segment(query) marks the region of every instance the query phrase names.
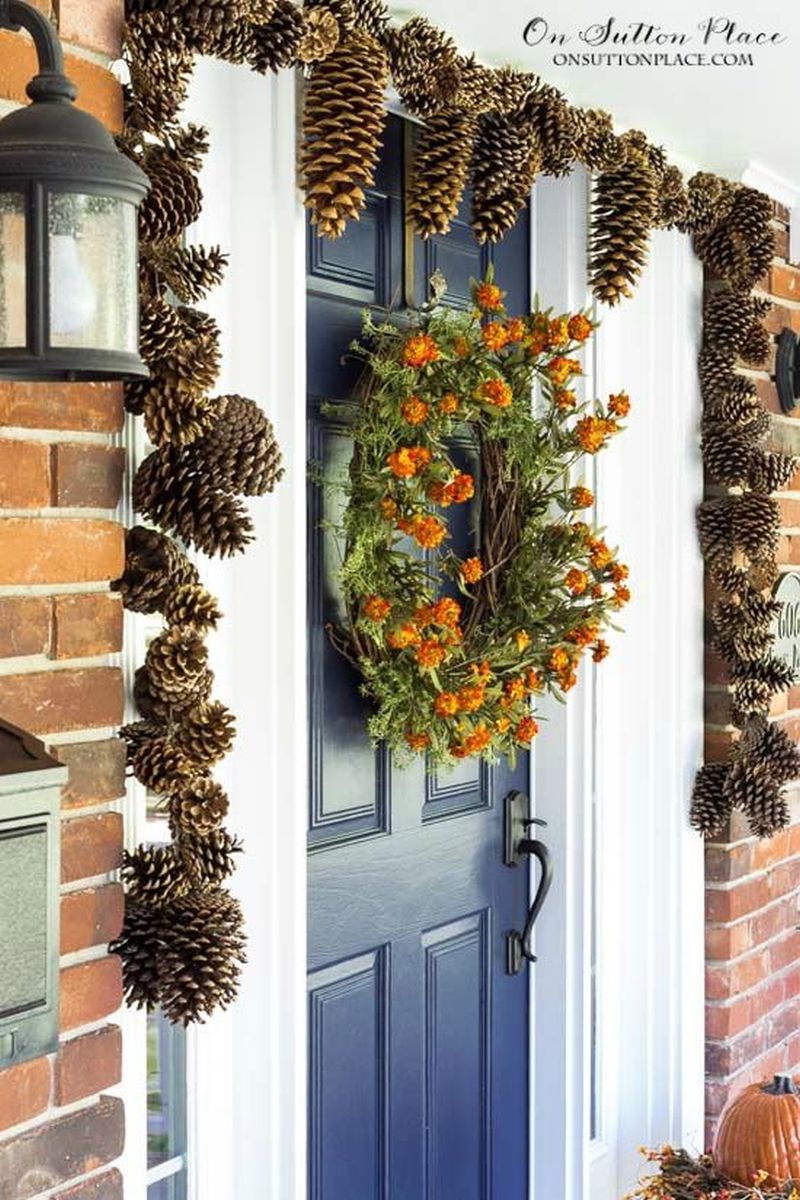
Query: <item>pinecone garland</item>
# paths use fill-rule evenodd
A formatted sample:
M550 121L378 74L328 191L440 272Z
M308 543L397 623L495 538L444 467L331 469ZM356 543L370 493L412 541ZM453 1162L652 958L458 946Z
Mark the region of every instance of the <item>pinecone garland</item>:
M749 293L726 288L708 295L705 302L703 321L703 336L718 352L735 356L739 354L749 335L754 318L752 301Z
M736 383L722 394L716 405L716 410L721 420L730 425L746 425L760 417L763 411L756 392L755 384L744 376L736 376Z
M183 832L173 845L183 864L186 872L194 882L195 886L219 885L232 875L236 868L234 856L242 851L242 845L239 839L230 834L223 828L216 828L203 835L191 832Z
M164 630L151 641L146 654L145 665L152 685L156 691L166 696L180 696L193 693L199 678L207 668L208 651L199 632L191 627L172 626Z
M218 397L216 410L217 418L213 427L203 439L193 447L193 458L199 469L205 472L217 486L233 493L251 496L271 493L284 474L281 450L275 438L273 426L256 402L237 395Z
M753 450L750 440L742 431L721 424L715 421L706 421L704 425L702 445L703 459L708 474L717 481L732 486L740 485L748 477Z
M563 176L570 171L573 161L577 158L579 146L579 119L561 93L551 86L544 86L525 104L524 115L530 119L536 132L542 173L554 176Z
M197 571L177 544L164 534L143 526L136 526L126 531L125 544L126 554L124 575L111 584L112 589L121 593L124 606L132 611L147 613L160 611L172 590L184 584L197 582Z
M172 159L160 146L146 157L145 168L152 187L139 208L139 227L141 241L155 243L177 237L198 218L201 209L202 197L199 183L193 172L183 164Z
M166 904L189 890L189 883L180 854L175 846L170 844L165 846L140 846L134 853L124 852L121 873L129 895L134 901L147 902L155 907Z
M477 127L475 117L453 113L429 117L423 128L414 153L408 209L409 216L418 234L424 239L434 235L447 233L460 205L467 179Z
M603 110L578 110L577 122L577 157L587 169L603 171L619 166L626 155L624 144L614 133L612 116Z
M148 381L150 385L143 398L143 415L148 438L156 447L170 442L177 445L187 445L194 442L206 432L216 416L213 403L208 396L189 385L185 385L175 372L166 371L160 375L154 376Z
M320 235L335 238L343 233L348 220L358 218L366 202L365 189L373 183L385 117L383 96L388 74L387 56L377 41L359 32L340 43L329 57L313 69L307 85L303 118L302 178L312 222Z
M306 33L306 24L302 10L289 0L277 0L268 22L253 25L251 29L251 48L248 61L257 72L264 74L293 66Z
M334 15L327 9L319 7L305 13L305 26L303 35L297 49L297 59L304 64L308 64L322 61L332 53L339 41L339 26Z
M779 507L776 501L769 497L751 493L732 498L732 532L734 544L744 551L751 560L759 560L768 557L774 557L778 544L780 517Z
M785 691L795 682L796 676L794 668L783 659L770 655L756 662L742 664L735 669L732 676L734 683L751 680L765 685L772 694Z
M668 165L664 170L659 187L658 206L655 221L656 227L668 229L680 227L686 220L689 205L688 192L680 169L673 165Z
M356 17L356 8L354 0L307 0L304 4L304 11L309 15L312 11L321 10L332 13L336 21L342 38L353 32L356 26L373 36L377 36L375 29L365 29L363 24Z
M163 732L163 726L154 720L140 720L120 727L118 736L126 742L126 761L130 766L134 756L142 745L162 736Z
M650 234L656 216L658 196L655 176L648 154L634 143L629 143L625 162L622 166L602 173L597 180L593 201L590 257L591 285L597 298L610 305L616 304L624 296L630 296L646 261Z
M725 791L728 768L725 764L711 763L700 768L695 778L691 802L690 819L692 826L704 836L711 836L718 833L730 815L732 808L732 804Z
M706 172L698 172L688 182L687 189L688 203L687 212L684 229L695 234L724 219L732 206L736 186L720 177Z
M753 761L748 757L740 757L732 764L726 781L725 790L733 806L744 812L754 834L759 837L771 836L788 823L788 811L785 800L780 793L780 786L763 763Z
M769 357L772 344L771 336L760 321L753 321L741 348L741 356L745 363L755 367L760 367L764 365Z
M155 260L154 266L163 284L171 290L182 304L194 304L203 298L208 292L221 283L227 267L228 257L218 246L208 247L191 246L187 247L171 246Z
M532 125L517 118L490 112L479 119L472 160L472 209L471 226L478 242L497 242L513 227L519 213L528 202L535 179L540 167L540 157L537 138Z
M461 82L461 62L456 45L450 37L424 17L418 16L412 18L399 28L388 30L385 38L393 82L406 107L415 115L425 118L453 107L457 98Z
M191 776L194 767L180 750L164 736L143 740L131 754L131 764L134 777L148 789L159 794L168 795L185 784Z
M774 254L774 235L770 226L771 214L771 203L768 197L749 187L738 185L734 190L729 208L716 213L716 222L698 232L695 237L695 247L699 256L706 266L735 286L744 289L752 288L769 268Z
M146 667L142 666L135 671L133 693L134 701L138 711L143 718L167 722L180 719L183 714L192 708L208 700L214 680L213 673L207 669L198 677L195 688L181 695L173 694L165 695L155 688Z
M236 733L234 716L220 701L196 706L187 712L176 727L174 738L175 744L190 761L199 766L213 765L227 755L232 748Z
M777 782L782 785L800 778L800 749L779 726L771 723L765 723L760 734L757 738L751 752L754 758L763 762Z
M223 788L215 781L206 777L199 777L174 792L170 798L170 826L174 837L179 838L188 833L203 837L220 827L228 811L229 805L228 797Z
M701 547L704 557L711 562L726 566L733 553L732 510L732 498L727 498L704 501L699 507L697 515L697 524Z
M217 600L207 589L198 583L188 583L174 589L165 602L163 610L164 618L168 625L192 626L202 633L215 629L222 616Z
M127 1004L132 1007L154 1009L159 1004L161 991L160 978L160 953L162 946L160 931L160 909L147 902L138 901L130 893L126 898L123 927L119 935L109 946L109 952L118 954L122 960L122 973L124 997Z
M130 85L124 88L125 114L125 129L130 132L145 132L157 135L173 125L188 95L188 85L193 70L194 56L187 46L178 22L166 13L154 11L131 17L124 28L123 51L130 71Z
M785 487L800 467L800 459L780 453L756 450L752 456L747 481L752 490L764 494L771 494Z
M159 913L158 940L161 946L158 993L161 1007L169 1021L186 1025L202 1021L217 1009L226 1007L236 998L246 945L241 907L230 894L219 889L211 889L181 897Z

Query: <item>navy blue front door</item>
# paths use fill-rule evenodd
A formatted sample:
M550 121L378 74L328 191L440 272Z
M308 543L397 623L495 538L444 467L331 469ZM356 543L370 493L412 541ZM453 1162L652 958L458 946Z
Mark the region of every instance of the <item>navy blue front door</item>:
M314 1200L526 1200L528 1193L528 972L512 977L505 972L505 933L525 921L528 870L503 866L503 797L513 788L528 791L528 760L524 754L515 769L464 764L450 774L427 774L422 763L401 771L368 742L358 676L329 644L324 625L340 615L336 581L339 550L324 526L338 500L312 486L310 504L310 641L311 780L309 846L310 1197ZM411 289L424 298L426 280L437 267L448 280L447 303L469 303L469 277L482 275L490 258L515 310L528 308L529 226L527 216L499 248L479 248L462 220L447 237L408 246L403 213L404 132L401 120L391 117L379 174L364 217L337 243L320 241L308 232L309 455L331 474L346 472L350 449L344 426L319 407L348 395L356 366L341 359L360 329L362 308L402 304Z

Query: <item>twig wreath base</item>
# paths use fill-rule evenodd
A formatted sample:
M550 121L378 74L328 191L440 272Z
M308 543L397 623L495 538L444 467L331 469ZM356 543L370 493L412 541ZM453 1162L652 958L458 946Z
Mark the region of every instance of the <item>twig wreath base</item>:
M767 1171L759 1173L751 1186L742 1184L725 1177L718 1171L710 1154L694 1158L684 1150L665 1146L658 1150L643 1151L649 1162L655 1166L655 1172L642 1179L638 1187L624 1200L800 1200L800 1190L795 1182L789 1181L779 1187L769 1183Z
M576 683L578 664L586 651L598 663L609 651L603 635L629 597L626 567L584 515L594 502L590 489L574 482L575 468L584 455L598 453L619 430L631 403L623 392L606 403L578 402L572 383L582 368L574 356L596 326L586 313L558 314L537 307L525 316L509 316L491 272L472 286L474 308L461 314L431 303L403 328L365 318L364 340L352 347L366 364L362 393L348 407L355 448L345 489L348 499L339 533L345 547L341 574L348 628L332 631L333 640L362 671L365 692L376 705L369 729L402 759L423 752L432 766L477 756L493 759L529 746L539 727L531 711L531 699L545 691L561 698ZM446 510L474 500L480 516L468 554L451 549ZM455 465L454 445L479 464L475 476Z

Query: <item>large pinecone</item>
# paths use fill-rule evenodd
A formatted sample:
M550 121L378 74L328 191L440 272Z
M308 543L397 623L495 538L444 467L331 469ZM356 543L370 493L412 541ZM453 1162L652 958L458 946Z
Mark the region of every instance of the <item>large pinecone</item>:
M175 371L166 370L150 376L143 389L142 408L147 435L151 443L158 447L166 443L186 445L194 442L206 432L213 422L216 414L214 402L206 393L190 383L185 383Z
M713 479L730 486L740 485L747 479L754 447L744 431L726 426L715 420L704 421L702 447L704 465L708 473Z
M748 483L753 491L765 494L771 494L785 487L800 466L800 459L777 452L755 450L752 456L748 476Z
M139 720L120 727L118 736L126 742L126 762L130 765L135 754L143 744L161 736L163 732L163 726L152 720Z
M319 7L304 12L304 32L297 49L297 58L301 63L308 64L322 61L332 53L338 43L340 35L339 26L334 15L326 8Z
M168 287L182 304L195 304L223 280L229 257L217 246L210 247L170 245L155 250L152 256L152 266L162 286Z
M313 69L307 85L303 118L302 178L312 222L320 235L335 238L343 233L348 220L358 218L366 202L365 189L373 184L385 118L384 91L388 75L387 55L377 41L360 32L339 43L331 55Z
M126 1003L131 1007L154 1009L159 1003L161 994L160 975L160 954L162 945L160 933L160 914L162 910L148 901L137 900L130 892L126 898L123 929L109 947L110 952L120 955L122 962L123 989Z
M219 885L232 875L236 868L234 856L242 851L242 844L239 839L230 834L225 829L217 828L201 836L192 832L184 832L177 841L173 844L181 858L185 869L197 886Z
M781 794L780 786L765 764L743 756L736 760L729 771L725 786L725 791L733 806L743 811L754 834L759 837L770 837L789 822L788 806Z
M147 901L155 906L166 904L188 890L189 883L180 854L175 846L171 844L164 846L141 846L134 853L124 852L121 874L127 888L129 896L138 901Z
M200 776L173 792L170 798L170 826L174 837L180 838L188 833L203 837L219 828L228 811L229 805L228 797L221 785L208 777Z
M247 23L251 6L251 0L203 0L203 4L195 0L128 0L128 13L133 14L156 11L162 11L178 23L188 46L197 53L221 57L221 52L228 43L232 31Z
M236 733L234 716L220 701L199 705L189 710L178 723L174 736L175 744L191 762L200 766L212 765L226 756L232 748Z
M513 227L520 212L529 201L532 187L540 167L540 155L536 133L532 124L521 119L492 112L479 119L472 160L472 229L479 242L497 242Z
M774 556L778 543L780 520L780 513L778 503L769 497L751 493L732 498L732 531L734 543L746 553L751 560L758 560Z
M437 234L447 233L460 205L467 179L476 131L476 119L468 114L447 113L430 117L423 126L414 153L408 209L409 216L418 234L425 239Z
M168 721L179 720L183 714L192 708L207 701L210 695L214 680L213 673L207 669L198 677L195 688L182 694L165 694L156 689L145 665L135 671L133 693L136 708L143 718L159 721Z
M200 633L193 627L173 627L164 630L151 641L146 654L145 665L152 685L156 691L164 695L181 697L194 692L199 679L207 668L208 652Z
M163 608L164 618L168 625L192 626L203 633L215 628L222 616L217 600L205 587L198 583L189 583L174 589L167 598Z
M756 738L751 752L754 758L765 763L771 775L782 785L794 780L800 778L800 749L777 724L765 722L761 728L761 732Z
M186 784L195 769L179 748L171 743L168 738L162 736L142 740L131 754L131 763L134 777L147 788L155 793L167 795Z
M732 803L725 790L728 768L725 764L712 763L701 767L696 775L693 789L690 814L691 825L705 836L711 836L719 832L731 813Z
M715 223L695 235L695 248L703 263L714 272L737 287L744 289L752 288L767 271L774 255L774 235L771 228L771 202L768 197L751 188L741 185L736 189L729 211Z
M733 203L736 185L718 176L705 172L699 172L690 178L687 187L688 203L684 229L689 232L698 233L724 220Z
M613 306L624 296L630 296L646 261L650 234L657 212L658 195L656 178L649 154L634 142L629 142L624 166L601 173L597 181L593 200L590 260L591 284L595 296Z
M567 174L585 141L585 131L582 127L579 111L572 108L558 90L549 85L540 89L525 105L524 112L531 120L536 131L541 163L541 171L549 175L560 176Z
M769 689L770 693L777 693L787 690L795 681L796 675L793 667L782 658L775 656L769 656L756 662L742 664L734 671L733 676L734 684L739 680L753 680L761 682Z
M163 241L180 236L186 228L196 220L201 211L202 195L197 177L188 166L172 158L163 147L151 147L145 158L144 167L149 178L151 187L139 210L140 237L143 243Z
M125 87L125 127L127 131L138 131L158 135L175 123L180 109L187 99L189 82L193 69L194 57L175 18L163 12L153 11L131 17L124 28L123 49L130 70L130 85Z
M160 611L171 592L187 583L195 583L199 577L197 571L177 544L164 533L142 526L133 526L125 534L125 570L123 575L111 584L113 590L120 592L125 606L129 610L146 613Z
M751 294L730 288L711 293L706 298L704 309L704 336L721 354L738 355L747 341L754 318L754 311Z
M246 946L241 906L229 893L218 888L187 894L159 913L158 940L161 947L159 966L159 998L162 1009L169 1021L186 1025L202 1021L217 1009L224 1008L236 998Z
M253 538L252 523L242 503L221 489L215 480L208 478L202 463L192 453L194 446L181 448L165 444L146 458L137 471L133 486L133 500L135 509L166 530L175 534L187 543L210 555L217 554L224 557L241 551Z
M165 379L189 389L208 390L213 386L220 369L220 330L215 320L199 310L185 306L176 307L168 317L165 310L169 306L161 299L148 300L145 306L145 343L142 349L143 357ZM151 381L145 380L129 387L126 399L130 411L144 411L146 398L153 385Z
M454 41L425 17L418 16L410 19L401 28L387 30L386 41L393 82L407 109L416 115L425 118L454 107L461 83L462 60Z
M732 510L732 497L705 501L698 507L697 522L700 544L704 557L712 563L716 562L720 566L727 565L733 553Z
M255 70L263 74L290 67L295 63L306 32L306 24L302 10L289 0L277 0L268 22L253 25L250 30L251 46L248 61Z
M688 193L683 176L679 168L673 165L667 165L662 175L658 191L658 208L655 219L656 227L669 229L681 227L685 222L689 206Z
M228 395L216 399L216 419L212 428L193 448L194 461L216 486L230 492L251 496L271 493L284 474L281 451L275 437L273 426L259 406L253 401L237 395Z

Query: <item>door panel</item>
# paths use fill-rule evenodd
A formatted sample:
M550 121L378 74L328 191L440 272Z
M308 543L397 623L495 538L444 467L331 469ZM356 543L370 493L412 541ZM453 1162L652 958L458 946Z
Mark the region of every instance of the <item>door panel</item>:
M526 1200L528 1169L528 977L505 974L505 933L523 922L528 898L528 870L503 866L503 797L512 788L528 788L528 756L521 756L515 769L463 761L453 772L427 772L421 761L399 771L383 748L372 748L366 734L367 703L360 693L358 675L331 646L324 626L341 612L336 580L340 550L319 521L334 519L340 498L312 484L309 498L310 598L311 789L309 819L310 1196L315 1200ZM330 247L308 234L309 456L329 474L346 472L350 449L344 425L320 407L348 395L357 375L357 364L343 356L359 330L364 306L402 305L404 280L412 279L416 300L425 298L427 277L438 267L448 277L447 303L468 305L470 276L480 275L493 258L513 308L528 307L529 226L526 219L499 249L478 248L466 223L466 208L449 236L414 246L414 264L405 261L402 196L404 133L400 119L390 118L381 165L365 218ZM464 507L451 531L456 546L474 545L476 513ZM466 465L469 448L454 447Z

